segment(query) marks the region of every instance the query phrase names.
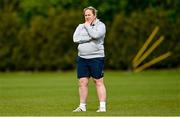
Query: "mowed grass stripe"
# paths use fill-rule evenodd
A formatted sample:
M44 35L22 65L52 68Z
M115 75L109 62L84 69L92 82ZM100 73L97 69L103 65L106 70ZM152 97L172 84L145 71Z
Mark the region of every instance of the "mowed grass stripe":
M95 112L98 106L98 101L94 84L90 80L89 87L89 93L87 103L87 112L83 113L72 113L72 110L79 104L78 89L78 81L76 78L76 72L36 72L32 73L28 72L20 72L0 73L0 115L25 115L34 116L39 115L44 116L69 115L82 116L86 115L93 116L93 115L100 116L107 116L124 115L132 116L159 115L157 116L166 115L180 115L180 70L158 70L156 71L145 71L140 73L136 73L120 71L105 71L105 85L106 83L108 97L107 98L107 113L97 113Z

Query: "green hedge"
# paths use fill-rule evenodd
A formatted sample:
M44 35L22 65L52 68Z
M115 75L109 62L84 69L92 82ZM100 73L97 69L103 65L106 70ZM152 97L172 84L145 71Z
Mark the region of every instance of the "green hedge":
M72 38L73 33L77 25L81 22L83 22L82 11L77 10L64 10L60 12L52 7L51 6L45 16L41 15L34 15L29 19L29 23L25 24L22 18L17 12L11 9L0 10L0 71L9 70L67 70L74 69L76 65L77 45L73 43ZM153 65L152 68L175 68L180 66L180 42L178 38L180 37L179 28L180 20L178 16L174 15L174 11L169 10L165 10L162 8L148 8L143 11L135 11L130 14L126 15L125 13L121 12L114 17L112 22L109 21L105 22L107 27L107 34L105 40L106 64L106 69L132 69L132 62L131 62L133 58L151 33L155 26L159 26L160 30L157 35L154 41L158 39L159 36L164 35L165 39L157 48L144 62L146 62L168 51L172 52L171 56L157 64Z
M135 56L144 43L156 26L160 26L160 31L158 32L150 45L158 39L161 35L165 36L165 40L154 50L142 64L147 62L156 57L168 51L172 51L172 55L168 58L164 60L153 66L155 68L161 68L178 67L180 64L179 59L180 61L180 54L178 54L180 51L180 42L178 38L180 33L179 34L180 27L178 26L180 22L179 18L174 19L172 16L172 12L170 11L166 11L162 9L157 9L149 8L144 11L139 11L133 12L130 16L126 16L122 13L118 14L115 18L108 36L106 44L107 58L107 68L116 69L131 69L132 67L132 61Z

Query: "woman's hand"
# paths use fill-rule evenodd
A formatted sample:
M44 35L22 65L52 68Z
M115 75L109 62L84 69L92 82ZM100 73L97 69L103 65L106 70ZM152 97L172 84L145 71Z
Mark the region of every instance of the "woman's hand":
M86 26L90 26L92 22L91 20L86 20L84 24Z

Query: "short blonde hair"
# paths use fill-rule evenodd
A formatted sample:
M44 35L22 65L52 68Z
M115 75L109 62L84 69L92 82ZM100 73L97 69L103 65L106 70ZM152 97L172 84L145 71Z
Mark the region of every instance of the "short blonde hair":
M97 16L97 12L98 12L94 7L90 6L85 8L84 7L83 13L85 14L86 9L87 10L91 10L93 14L93 15Z

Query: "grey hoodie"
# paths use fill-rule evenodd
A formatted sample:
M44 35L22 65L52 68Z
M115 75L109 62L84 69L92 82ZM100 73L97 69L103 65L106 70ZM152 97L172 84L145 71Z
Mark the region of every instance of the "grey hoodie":
M104 51L104 41L106 30L105 24L98 19L96 19L90 26L86 26L83 24L79 24L75 31L73 35L73 40L74 42L79 44L78 47L78 56L88 59L93 58L103 57L105 56Z

